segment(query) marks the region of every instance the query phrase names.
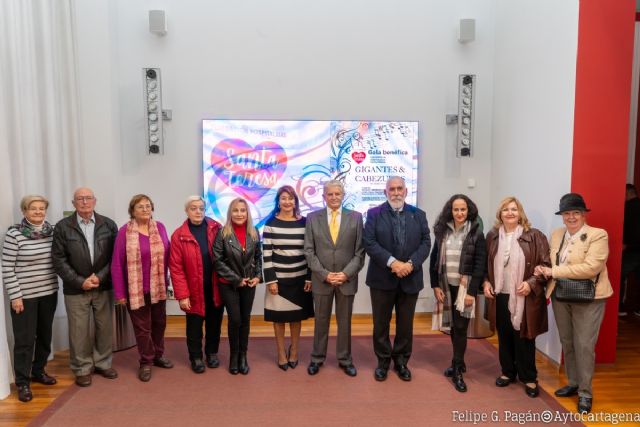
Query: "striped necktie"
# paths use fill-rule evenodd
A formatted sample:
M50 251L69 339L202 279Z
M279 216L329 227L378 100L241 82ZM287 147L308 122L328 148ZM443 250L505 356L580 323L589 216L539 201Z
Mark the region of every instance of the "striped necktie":
M338 214L337 210L332 210L331 213L330 231L331 237L334 243L334 245L337 241L339 230L339 228L337 220L337 214Z

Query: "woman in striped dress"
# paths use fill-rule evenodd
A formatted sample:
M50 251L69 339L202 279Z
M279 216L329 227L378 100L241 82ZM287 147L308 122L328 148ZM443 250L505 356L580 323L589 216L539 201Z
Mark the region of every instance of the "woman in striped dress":
M305 218L300 215L298 196L292 186L283 186L277 191L275 208L264 229L263 241L264 277L267 288L265 295L265 320L273 322L278 354L278 367L283 370L296 367L298 363L298 345L301 329L301 321L313 316L313 301L311 291L310 273L304 255ZM285 352L285 322L290 324L291 343Z
M35 195L24 196L21 202L21 207L24 217L20 223L10 226L6 234L2 254L2 269L3 281L11 303L11 312L14 340L14 372L19 401L26 402L32 400L31 381L47 385L56 384L56 379L46 374L45 369L48 357L51 351L52 325L57 303L58 280L53 269L51 250L53 235L53 227L45 219L49 202L44 197Z

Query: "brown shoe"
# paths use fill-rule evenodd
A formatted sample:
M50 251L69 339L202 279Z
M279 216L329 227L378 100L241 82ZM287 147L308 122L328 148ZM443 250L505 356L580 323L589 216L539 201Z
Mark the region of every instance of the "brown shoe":
M75 382L78 386L82 387L86 387L90 386L92 381L91 376L92 375L80 375L76 376Z
M151 375L151 371L152 369L150 365L141 365L138 372L138 377L141 381L146 382L150 381Z
M174 364L167 358L163 356L162 357L154 359L153 364L155 366L161 367L162 368L169 369L174 367Z
M39 383L45 385L54 385L58 382L57 381L56 379L50 376L45 372L40 373L42 374L32 375L31 380L33 382Z
M94 370L95 373L100 375L108 379L115 379L119 376L118 375L117 371L113 368L102 369L96 367Z

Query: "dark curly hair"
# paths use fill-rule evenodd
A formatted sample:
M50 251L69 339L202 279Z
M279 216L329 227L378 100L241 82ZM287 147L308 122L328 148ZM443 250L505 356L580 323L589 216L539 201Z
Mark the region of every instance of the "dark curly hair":
M449 199L445 204L434 225L433 230L436 237L439 241L446 234L448 227L447 223L453 221L452 205L454 201L459 199L464 200L467 205L468 210L467 219L472 224L478 217L478 209L474 202L467 196L463 194L455 194L449 198Z

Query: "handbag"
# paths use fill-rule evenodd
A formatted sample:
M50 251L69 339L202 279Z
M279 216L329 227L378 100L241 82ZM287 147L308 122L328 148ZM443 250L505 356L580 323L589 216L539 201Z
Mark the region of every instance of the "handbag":
M595 297L595 284L598 282L600 273L598 274L595 281L588 279L576 279L560 278L556 279L555 292L555 299L562 302L579 303L584 303L593 302ZM564 243L564 234L558 251L556 254L556 265L559 265L560 250Z
M595 284L599 277L598 277L595 282L590 279L572 279L560 278L556 279L555 294L555 299L562 302L583 303L593 302L595 297Z

